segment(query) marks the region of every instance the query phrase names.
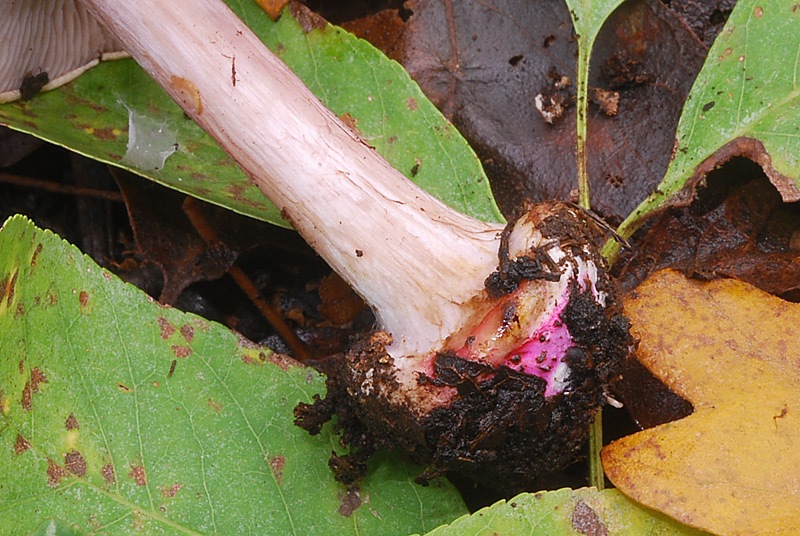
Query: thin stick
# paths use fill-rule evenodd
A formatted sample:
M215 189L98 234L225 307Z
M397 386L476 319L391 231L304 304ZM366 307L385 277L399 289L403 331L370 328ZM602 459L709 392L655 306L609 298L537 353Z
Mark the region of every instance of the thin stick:
M305 344L285 321L281 314L271 304L266 301L258 288L240 266L234 264L228 271L228 273L278 334L288 345L293 356L300 361L310 359L312 356ZM187 215L200 236L209 244L220 241L218 237L199 209L199 203L195 198L187 197L183 205L183 210Z
M51 192L68 195L91 197L117 202L123 202L122 195L118 192L95 189L62 184L50 181L28 177L7 173L0 173L0 182L13 185L40 189Z

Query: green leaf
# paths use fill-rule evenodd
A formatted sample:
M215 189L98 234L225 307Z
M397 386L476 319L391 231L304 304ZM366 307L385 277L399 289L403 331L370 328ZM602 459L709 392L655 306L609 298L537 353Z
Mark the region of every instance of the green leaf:
M565 0L568 7L575 31L578 48L578 52L576 72L576 139L577 181L580 205L587 209L591 207L590 198L588 172L588 156L586 147L587 133L588 88L588 80L590 61L595 39L605 21L623 0Z
M350 115L361 135L397 169L454 208L482 220L503 221L478 158L465 141L428 100L399 64L390 60L365 41L331 25L306 33L287 10L276 24L253 2L228 2L231 8L290 66L333 112L340 116ZM225 153L201 129L183 115L181 109L131 60L103 63L64 88L35 97L30 101L0 105L0 122L101 161L123 167L172 188L250 216L288 227L278 212ZM132 151L127 150L132 129L138 134Z
M570 12L575 30L579 37L579 43L586 47L587 50L591 50L595 39L605 21L611 14L624 0L565 0Z
M293 406L325 391L322 376L242 339L218 324L157 304L135 288L124 283L48 231L38 229L20 215L8 220L0 232L0 413L0 520L23 535L53 524L58 529L115 534L167 532L193 534L400 534L430 529L466 511L457 492L441 479L425 489L412 482L419 469L387 456L375 462L359 490L348 490L333 480L326 459L339 443L329 429L314 437L293 425Z
M717 151L737 140L752 139L762 143L773 171L765 170L773 181L795 197L800 186L800 38L800 8L796 2L788 0L772 1L740 0L710 50L706 61L688 97L678 128L675 155L661 184L624 222L621 231L628 237L647 215L675 202L689 180L695 176L699 166L714 156ZM745 152L750 156L766 156Z
M81 536L83 533L77 529L57 519L49 519L43 522L30 533L30 536Z
M596 491L593 487L575 490L563 489L557 491L522 494L508 501L502 501L430 532L427 536L488 536L496 534L512 534L583 535L590 534L629 535L690 536L706 534L682 525L664 516L641 507L615 490Z

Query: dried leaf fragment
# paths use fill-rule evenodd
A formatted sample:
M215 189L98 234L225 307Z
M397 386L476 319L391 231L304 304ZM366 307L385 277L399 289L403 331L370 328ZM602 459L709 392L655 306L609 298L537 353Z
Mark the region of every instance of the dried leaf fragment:
M626 301L625 310L640 341L638 356L641 362L678 394L690 401L696 410L689 417L637 433L610 444L603 451L604 468L612 482L629 497L690 525L719 534L796 534L800 528L800 434L800 351L796 343L800 314L800 306L782 300L736 280L721 280L708 283L689 280L676 272L668 270L655 273Z

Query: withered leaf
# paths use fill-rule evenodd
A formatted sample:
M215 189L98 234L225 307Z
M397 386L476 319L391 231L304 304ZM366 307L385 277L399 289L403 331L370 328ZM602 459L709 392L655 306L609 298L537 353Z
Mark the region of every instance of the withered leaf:
M613 268L623 289L632 289L650 274L665 268L675 268L689 275L733 277L747 282L763 290L795 301L800 294L800 265L797 261L800 248L800 205L782 203L779 193L769 182L757 165L744 159L734 159L707 178L708 187L700 192L692 206L672 209L659 214L636 244L636 248L623 252Z
M414 13L407 24L403 63L426 93L464 134L484 162L500 206L507 214L518 209L525 200L569 199L576 186L574 99L576 48L569 14L563 1L530 2L518 0L493 0L485 2L453 2L451 11L441 2L418 0L409 3ZM623 218L649 193L666 170L682 105L707 49L673 12L655 0L637 0L625 4L612 15L597 37L590 74L590 85L619 95L616 116L590 105L588 128L589 173L593 208L611 221Z
M609 478L622 492L637 501L692 526L721 534L796 534L800 529L800 392L800 350L796 344L800 317L800 305L789 303L737 280L692 281L674 271L667 270L652 275L626 302L625 309L639 342L638 356L642 363L677 393L693 403L694 413L686 418L633 434L608 445L603 451L603 464Z

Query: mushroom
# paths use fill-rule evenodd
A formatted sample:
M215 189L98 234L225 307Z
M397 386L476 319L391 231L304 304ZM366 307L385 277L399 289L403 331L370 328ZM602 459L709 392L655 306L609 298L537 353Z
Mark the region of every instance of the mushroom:
M40 91L53 89L67 83L97 64L102 59L114 59L127 56L118 41L90 15L85 6L76 0L20 1L3 0L0 4L0 33L3 37L3 49L0 55L0 104L21 98L26 101Z
M628 326L596 248L592 221L576 208L562 203L538 205L507 226L477 221L447 207L403 177L314 97L296 76L219 0L197 0L190 2L84 0L90 11L114 34L145 70L226 150L309 243L374 309L381 330L358 342L329 372L327 398L296 408L297 422L313 433L336 411L341 432L353 448L351 457L335 457L332 464L340 480L351 481L364 471L366 457L380 447L401 447L430 466L422 482L451 469L502 488L519 490L539 474L574 461L586 437L590 420L605 398L605 387L630 346Z

